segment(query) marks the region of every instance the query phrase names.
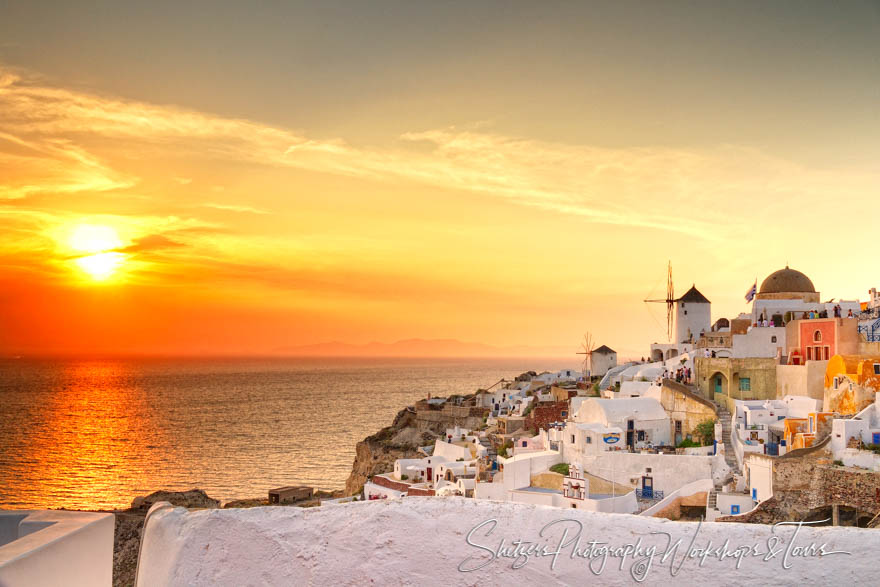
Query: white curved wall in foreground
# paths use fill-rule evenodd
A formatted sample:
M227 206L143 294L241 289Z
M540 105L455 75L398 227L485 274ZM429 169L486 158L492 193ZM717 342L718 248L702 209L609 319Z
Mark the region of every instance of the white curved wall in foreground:
M330 508L273 507L246 509L187 511L181 508L154 509L146 527L139 566L138 585L241 585L264 584L311 585L400 585L582 584L594 580L606 585L634 585L633 575L647 575L646 584L701 584L724 585L761 584L862 584L875 578L875 554L880 546L880 531L849 528L801 528L792 542L796 528L755 525L723 523L682 523L637 516L594 513L521 504L487 502L461 498L430 498L408 497L401 500L352 503ZM515 540L539 543L546 556L491 558L503 539L509 555L515 555ZM720 548L726 540L729 557L721 560L708 555L701 564L699 559L708 543ZM661 560L669 538L679 543L675 559ZM602 569L602 547L610 545L621 558L608 557ZM852 552L817 557L819 550ZM572 555L594 555L591 572L590 560ZM482 569L462 573L458 566ZM559 551L553 569L551 552ZM681 560L689 552L697 558ZM580 524L579 543L574 538Z

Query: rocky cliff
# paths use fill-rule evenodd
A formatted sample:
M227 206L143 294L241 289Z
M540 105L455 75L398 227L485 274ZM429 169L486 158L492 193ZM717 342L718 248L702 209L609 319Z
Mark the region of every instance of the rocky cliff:
M375 474L393 471L395 460L403 458L418 458L418 447L432 444L437 435L430 431L418 431L415 411L411 408L406 408L397 414L391 426L386 427L356 444L356 456L345 489L345 495L356 495L360 492L368 478Z
M484 416L488 413L488 409L473 407L475 396L471 395L457 398L455 402L449 402L440 406L429 406L423 401L398 412L391 425L368 437L357 444L355 460L345 488L346 495L357 495L369 477L376 474L391 472L397 459L410 458L419 458L418 447L432 445L437 438L445 434L446 429L456 425L472 429L482 425Z

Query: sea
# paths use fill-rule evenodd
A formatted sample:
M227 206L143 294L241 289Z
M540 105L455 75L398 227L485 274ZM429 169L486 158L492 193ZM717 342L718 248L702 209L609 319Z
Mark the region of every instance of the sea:
M73 359L0 359L0 509L31 508L111 509L128 508L133 498L161 489L182 490L197 488L222 501L266 496L270 488L298 484L329 490L343 488L354 461L356 443L391 423L398 411L424 397L469 393L529 370L556 370L574 367L572 359L455 359L371 358L167 359L151 358Z

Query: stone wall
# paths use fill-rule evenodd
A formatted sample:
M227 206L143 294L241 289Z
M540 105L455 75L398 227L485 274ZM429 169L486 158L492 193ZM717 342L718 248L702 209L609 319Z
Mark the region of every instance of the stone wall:
M675 439L675 421L682 422L682 439L694 433L696 426L706 420L716 420L716 413L714 405L706 399L694 394L685 386L667 379L662 382L659 401L670 417L670 438Z
M551 423L565 421L569 413L569 402L567 401L547 402L540 403L533 408L527 417L525 423L525 428L531 430L549 429Z
M867 470L834 465L826 440L813 447L792 452L773 460L773 497L761 502L752 512L734 517L721 517L716 520L755 523L775 523L781 521L798 521L806 519L812 512L835 505L856 509L872 516L880 512L880 475Z

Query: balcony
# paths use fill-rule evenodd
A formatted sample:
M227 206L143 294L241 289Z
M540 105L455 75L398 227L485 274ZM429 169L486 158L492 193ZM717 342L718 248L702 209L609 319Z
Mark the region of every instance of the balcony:
M84 512L45 510L9 510L0 512L0 585L64 585L73 587L111 585L113 560L115 519L113 514Z

